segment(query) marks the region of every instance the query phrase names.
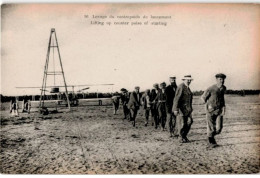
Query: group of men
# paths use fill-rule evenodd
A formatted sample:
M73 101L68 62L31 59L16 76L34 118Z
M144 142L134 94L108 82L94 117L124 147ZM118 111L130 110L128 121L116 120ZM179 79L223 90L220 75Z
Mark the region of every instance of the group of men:
M193 112L192 103L193 95L189 87L191 83L192 79L191 75L187 75L182 78L183 82L177 87L175 76L169 78L170 83L167 87L165 82L153 84L153 90L147 89L143 95L140 92L140 87L136 86L134 91L129 94L125 88L121 88L121 95L116 95L112 97L114 108L114 113L115 115L119 107L119 99L121 99L122 107L123 105L124 119L132 120L132 124L135 128L137 113L142 105L145 112L145 126L147 126L151 114L152 120L152 124L156 129L160 127L162 131L166 130L170 133L170 137L179 138L179 143L186 143L190 142L187 136L193 123L192 112ZM217 146L215 135L219 134L223 127L223 116L225 113L225 102L224 95L226 88L224 84L226 76L225 74L220 73L215 75L216 79L216 84L208 88L201 97L203 104L206 104L206 110L207 132L209 146L213 147Z
M10 111L11 115L17 117L19 116L19 112L18 111L19 108L18 101L19 103L18 99L12 99L10 102ZM30 114L31 105L31 101L29 100L23 100L22 111L23 112L28 112L26 113Z

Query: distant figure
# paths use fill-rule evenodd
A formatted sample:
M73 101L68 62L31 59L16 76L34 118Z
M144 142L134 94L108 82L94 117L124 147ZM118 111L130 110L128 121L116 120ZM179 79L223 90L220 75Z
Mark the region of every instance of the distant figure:
M112 102L114 110L114 114L115 116L119 107L119 104L120 96L118 92L116 92L112 97Z
M151 103L152 103L150 95L150 91L148 88L142 96L142 100L143 106L145 112L145 116L146 120L145 125L146 126L148 125L149 117L151 109Z
M191 75L187 75L182 79L183 81L177 88L172 109L175 115L177 117L178 131L179 137L180 135L179 142L182 143L190 142L187 137L187 133L188 134L190 129L193 122L192 116L191 114L193 110L192 107L192 103L193 95L189 87L190 84L193 79L192 79Z
M10 106L10 112L12 116L19 116L18 109L19 109L18 100L17 99L13 99L12 101L11 99Z
M29 100L27 100L24 105L23 112L28 112L26 113L30 114L31 105L31 101Z
M158 107L159 119L161 126L161 130L164 131L165 129L166 119L167 115L166 106L166 83L164 82L160 84L160 89L156 97L156 99L158 102Z
M124 119L129 119L130 121L130 112L127 106L127 105L129 101L129 96L128 91L124 88L122 88L121 91L121 102L123 107Z
M129 98L128 108L130 109L130 113L131 121L133 121L133 127L135 127L137 113L140 107L141 103L140 100L141 102L141 94L139 93L140 87L138 86L136 86L134 91L130 94L130 100Z
M159 88L159 84L156 83L153 85L154 89L152 89L151 94L151 102L152 100L151 109L151 114L153 118L154 123L153 121L152 126L153 124L155 125L155 129L157 129L160 122L159 121L158 105L158 100L156 98L158 93L161 89Z
M214 147L218 146L215 140L215 135L220 134L223 127L223 117L225 114L225 103L224 94L226 90L226 87L224 86L225 78L226 80L226 75L221 73L215 76L216 78L216 84L208 88L203 94L201 98L204 103L206 103L206 110L207 130L208 142L209 146Z
M166 104L167 114L166 127L167 129L170 133L170 137L173 137L176 131L175 126L176 128L176 118L174 114L172 112L173 101L175 96L175 93L177 88L176 81L176 77L174 76L169 78L170 83L171 84L167 86L165 92L166 90Z

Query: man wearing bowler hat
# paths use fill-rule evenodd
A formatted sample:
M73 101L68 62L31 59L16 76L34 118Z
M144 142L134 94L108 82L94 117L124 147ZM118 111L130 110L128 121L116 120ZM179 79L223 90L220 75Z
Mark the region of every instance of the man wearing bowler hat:
M177 87L176 82L176 78L177 77L173 76L169 78L170 83L171 84L167 86L165 91L166 93L166 107L167 113L166 126L167 130L170 132L170 137L173 137L174 135L176 122L176 118L174 114L172 112L173 101L175 96L175 94Z
M139 93L140 87L138 86L136 86L134 91L130 94L130 100L129 98L128 108L130 109L130 113L131 121L133 121L133 127L135 127L137 113L140 107L141 103L140 100L141 102L141 94Z
M183 77L183 83L180 84L177 88L175 96L172 110L175 115L177 117L178 133L180 138L179 139L180 143L185 143L190 142L187 137L187 133L188 134L190 129L193 122L192 115L191 115L193 110L192 107L192 103L193 95L189 87L190 84L193 79L192 79L191 75L187 75Z
M221 73L215 75L216 79L216 84L213 85L206 90L203 94L201 98L204 103L206 103L206 110L207 130L208 142L209 146L214 147L218 146L215 140L215 135L220 134L223 127L223 117L225 114L225 103L224 94L226 90L226 87L224 86L225 78L226 80L226 75Z

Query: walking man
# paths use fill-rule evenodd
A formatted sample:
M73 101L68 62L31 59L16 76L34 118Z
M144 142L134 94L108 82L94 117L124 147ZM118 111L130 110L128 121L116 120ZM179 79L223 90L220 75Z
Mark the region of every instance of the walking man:
M152 115L155 127L155 129L157 129L159 124L159 120L158 107L158 102L156 98L158 93L160 90L159 85L156 83L153 85L154 89L152 89L151 94L151 99L152 103L151 108L151 115Z
M133 127L135 127L137 113L140 107L141 103L140 104L141 98L141 94L139 93L140 87L138 86L136 86L134 91L130 94L130 100L129 98L128 108L130 109L130 113L131 121L133 121Z
M177 88L175 96L172 111L173 109L173 112L177 118L178 129L179 139L180 143L185 143L190 142L188 138L187 137L187 133L188 135L190 129L193 122L192 115L191 115L193 110L192 107L192 103L193 95L189 87L190 84L193 79L192 79L191 75L187 75L182 79L183 81Z
M143 107L145 112L145 117L146 119L145 126L149 125L148 124L149 117L151 109L151 104L150 91L148 88L143 95L142 98Z
M164 131L165 129L166 119L167 115L166 106L166 83L164 82L160 84L160 89L161 89L158 93L156 99L158 102L158 108L159 118L161 125L161 130Z
M114 114L115 116L119 107L119 103L120 97L117 91L112 97L112 101L114 110Z
M121 91L122 92L121 97L121 102L123 107L124 119L127 119L127 117L130 121L129 113L130 115L130 112L127 106L128 102L129 102L129 98L128 91L124 88L122 88Z
M176 77L174 76L169 78L170 83L171 84L167 86L165 91L166 93L166 108L167 112L166 127L167 129L170 133L170 137L173 137L174 135L176 124L176 118L174 114L172 112L173 101L175 96L175 93L177 88L176 81Z
M225 114L225 103L224 94L226 90L226 87L224 86L225 78L226 80L226 75L221 73L215 75L216 79L216 84L208 88L203 94L201 98L204 103L206 103L206 110L207 130L208 142L209 146L214 147L218 146L215 140L215 135L220 134L223 127L223 117Z

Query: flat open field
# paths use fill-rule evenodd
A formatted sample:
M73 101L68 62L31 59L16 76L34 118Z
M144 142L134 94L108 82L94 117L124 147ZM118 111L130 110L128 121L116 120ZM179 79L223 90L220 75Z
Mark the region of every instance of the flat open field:
M144 113L141 108L137 117L137 127L133 128L131 124L126 120L122 120L123 116L121 105L117 116L113 114L113 110L111 105L103 106L93 106L75 107L68 113L63 110L59 113L40 116L36 111L29 114L23 113L17 118L11 118L7 110L1 111L1 173L24 174L170 174L219 173L223 174L242 173L259 173L260 169L260 100L259 96L248 96L244 97L236 96L226 96L227 112L224 121L224 127L222 133L215 138L220 146L212 149L206 148L206 126L204 105L198 105L198 96L194 100L194 111L193 115L194 121L190 132L188 136L192 143L180 144L177 139L170 138L168 132L164 132L154 129L151 124L146 127L144 125ZM39 126L40 130L34 130L33 118L38 118Z

